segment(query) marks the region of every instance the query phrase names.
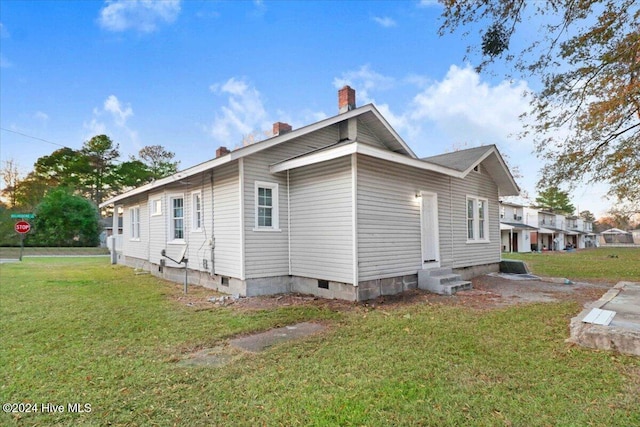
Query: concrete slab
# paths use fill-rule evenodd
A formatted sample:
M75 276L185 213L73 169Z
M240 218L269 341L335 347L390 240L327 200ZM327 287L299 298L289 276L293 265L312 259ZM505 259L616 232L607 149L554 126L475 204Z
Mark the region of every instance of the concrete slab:
M607 350L613 350L621 353L640 356L640 282L619 282L596 302L587 305L585 309L577 316L571 319L570 330L570 337L567 341L576 343L586 347ZM601 325L585 322L585 318L589 315L594 308L616 312L609 325Z
M325 329L325 325L309 322L304 322L293 325L274 329L261 333L233 339L228 342L232 347L251 352L261 352L274 345L300 338L319 332Z

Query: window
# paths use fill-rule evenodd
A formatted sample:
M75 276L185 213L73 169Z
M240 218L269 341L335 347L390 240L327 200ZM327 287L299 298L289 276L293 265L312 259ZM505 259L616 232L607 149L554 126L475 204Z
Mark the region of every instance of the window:
M152 216L157 216L162 214L162 200L160 199L153 199L151 205L152 203Z
M468 240L474 240L475 237L474 232L475 228L474 223L474 199L467 199L467 222L468 236Z
M488 203L487 199L472 197L467 196L467 242L474 242L478 241L485 242L489 240L488 215Z
M133 207L129 209L130 221L130 239L140 239L140 207Z
M202 231L203 216L202 207L202 199L200 191L192 193L192 229L195 231Z
M174 240L180 240L184 239L184 199L182 196L170 197L171 216L170 229L170 237Z
M256 217L255 222L255 230L274 230L279 231L278 204L278 184L273 183L255 182L255 213Z

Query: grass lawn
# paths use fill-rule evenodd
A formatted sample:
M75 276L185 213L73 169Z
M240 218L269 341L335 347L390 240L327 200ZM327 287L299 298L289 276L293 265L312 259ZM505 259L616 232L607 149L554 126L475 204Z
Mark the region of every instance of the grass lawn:
M502 254L502 259L516 259L525 261L534 274L552 277L562 277L577 281L613 283L623 280L640 282L640 248L601 248L581 250L573 252L554 251L539 253L506 253Z
M0 414L0 425L138 426L203 425L360 425L377 426L398 425L561 426L576 425L627 426L640 425L640 358L584 349L565 343L569 319L581 310L576 303L537 304L490 310L476 310L460 306L424 303L381 309L354 304L350 310L337 312L311 304L253 311L231 307L190 307L178 300L182 285L163 281L149 275L135 275L132 269L110 265L104 258L31 258L20 263L0 264L0 400L4 403L37 403L38 413ZM328 331L291 344L276 346L261 354L237 354L232 363L222 368L180 366L175 362L194 350L215 346L230 337L305 320L320 321L328 326ZM73 413L68 410L68 403L90 404L91 412ZM41 412L45 403L64 406L64 413Z

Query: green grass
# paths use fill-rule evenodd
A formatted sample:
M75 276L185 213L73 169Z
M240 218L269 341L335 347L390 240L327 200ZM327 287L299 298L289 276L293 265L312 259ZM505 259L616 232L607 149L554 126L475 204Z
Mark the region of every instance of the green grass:
M555 252L502 254L503 259L516 259L525 261L533 273L541 276L560 277L584 281L612 283L623 280L630 281L640 281L640 248L601 248L603 247L572 252L559 251Z
M25 247L23 250L23 257L34 256L83 256L104 255L108 255L110 251L106 248L94 247ZM21 247L0 247L0 259L15 259L19 258Z
M479 425L483 426L610 425L640 425L640 359L579 348L565 343L568 320L581 309L574 303L540 304L486 311L427 303L382 310L358 306L344 313L307 305L252 311L229 308L197 309L176 300L182 286L145 275L136 276L131 269L110 265L101 258L43 259L0 265L0 315L2 345L0 349L0 401L7 402L91 403L91 413L0 414L0 425L138 426L157 425L323 425ZM317 320L329 325L327 332L291 344L276 346L263 353L242 355L224 368L182 367L175 362L192 350L217 345L229 337L305 320Z

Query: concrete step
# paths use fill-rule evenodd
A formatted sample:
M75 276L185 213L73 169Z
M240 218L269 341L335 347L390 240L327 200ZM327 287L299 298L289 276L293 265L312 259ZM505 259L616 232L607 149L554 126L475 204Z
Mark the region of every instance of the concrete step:
M468 290L472 289L472 282L459 280L453 283L449 283L442 286L442 294L447 295L453 295L459 291Z
M418 288L439 294L446 295L452 295L461 290L467 290L472 288L472 282L461 280L461 276L451 272L451 269L439 268L440 269L420 270L418 272Z

